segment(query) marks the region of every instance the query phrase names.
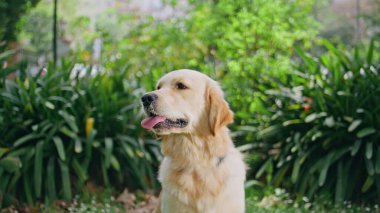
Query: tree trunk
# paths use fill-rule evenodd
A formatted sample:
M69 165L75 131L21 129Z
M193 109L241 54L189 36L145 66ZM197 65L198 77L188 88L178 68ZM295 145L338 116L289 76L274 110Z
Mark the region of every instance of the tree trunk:
M356 0L356 43L359 43L361 39L361 35L360 22L360 12L361 14L360 9L361 9L360 6L360 0Z
M57 0L54 0L53 19L53 63L55 69L57 62Z

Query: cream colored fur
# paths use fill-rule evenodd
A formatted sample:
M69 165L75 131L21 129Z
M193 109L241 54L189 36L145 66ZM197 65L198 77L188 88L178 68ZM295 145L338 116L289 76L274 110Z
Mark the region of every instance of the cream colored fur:
M155 112L170 119L185 118L190 122L185 128L155 129L154 132L162 138L161 150L164 155L159 172L159 180L162 185L162 191L160 197L160 204L154 212L171 213L243 213L245 209L244 194L245 168L241 153L235 148L230 138L226 125L233 121L233 115L223 97L223 93L218 84L207 76L196 71L188 70L180 70L171 72L160 79L157 85L157 90L153 91L158 97ZM175 87L179 82L184 84L188 88L181 90Z

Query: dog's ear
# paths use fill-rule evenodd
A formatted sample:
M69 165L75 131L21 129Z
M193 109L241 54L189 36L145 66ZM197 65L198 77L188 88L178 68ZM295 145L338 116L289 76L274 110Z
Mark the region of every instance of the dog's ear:
M215 82L215 85L210 85L208 86L207 95L209 106L209 110L208 117L210 130L212 135L215 136L217 130L226 125L233 122L233 113L230 109L228 103L224 100L223 93L219 87Z

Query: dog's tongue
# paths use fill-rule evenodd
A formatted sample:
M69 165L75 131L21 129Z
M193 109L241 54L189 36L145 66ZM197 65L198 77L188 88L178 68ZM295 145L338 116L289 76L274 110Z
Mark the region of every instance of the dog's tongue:
M166 120L166 117L157 115L158 116L150 117L149 117L145 119L141 122L141 126L146 129L152 129L156 124L165 120Z

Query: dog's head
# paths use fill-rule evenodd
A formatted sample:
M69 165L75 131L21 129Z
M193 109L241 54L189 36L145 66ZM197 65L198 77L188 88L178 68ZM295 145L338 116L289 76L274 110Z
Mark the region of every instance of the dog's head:
M215 135L218 130L233 121L233 114L223 97L223 93L218 84L206 75L196 71L188 70L177 70L169 73L162 77L158 82L155 90L144 95L141 99L142 105L147 117L141 123L142 127L149 129L160 135L187 133L198 133Z

